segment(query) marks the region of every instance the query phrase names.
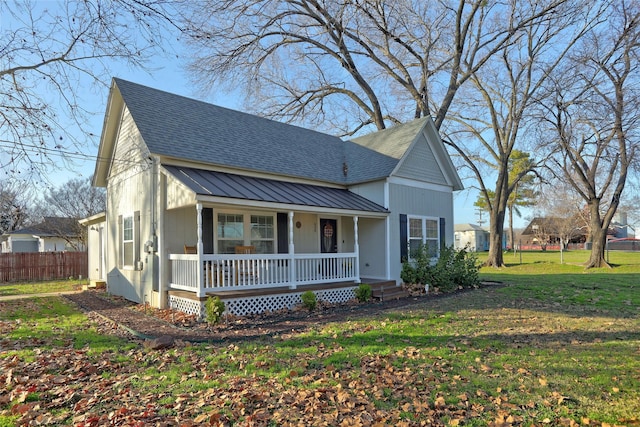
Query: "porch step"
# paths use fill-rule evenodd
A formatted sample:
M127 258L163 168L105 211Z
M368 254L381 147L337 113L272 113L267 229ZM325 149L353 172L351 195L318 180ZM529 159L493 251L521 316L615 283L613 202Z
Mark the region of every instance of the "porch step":
M101 280L90 280L89 284L83 285L83 290L94 289L98 289L98 290L102 289L106 289L106 282Z
M410 296L408 292L400 286L396 285L395 281L384 281L386 282L381 282L370 285L372 289L372 297L380 300L381 301L392 299L396 299L405 298Z

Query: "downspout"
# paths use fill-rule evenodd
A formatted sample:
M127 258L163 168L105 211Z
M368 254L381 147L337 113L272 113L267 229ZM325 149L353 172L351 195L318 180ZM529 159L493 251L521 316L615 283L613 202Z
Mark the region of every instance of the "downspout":
M160 295L160 302L161 308L167 308L168 304L168 286L169 280L168 273L170 264L168 254L164 242L166 194L166 175L161 174L158 162L158 175L157 179L159 184L158 188L159 194L157 202L157 227L155 235L156 239L154 241L155 249L158 254L158 288Z
M166 297L163 286L162 275L164 261L162 257L158 240L158 220L159 204L162 197L157 193L162 191L163 187L159 185L160 180L159 173L160 175L159 158L156 156L151 156L152 167L150 179L150 192L151 196L150 207L151 233L149 241L147 243L147 256L153 257L153 268L150 273L152 278L152 291L157 289L158 295L158 307L162 308L166 307Z

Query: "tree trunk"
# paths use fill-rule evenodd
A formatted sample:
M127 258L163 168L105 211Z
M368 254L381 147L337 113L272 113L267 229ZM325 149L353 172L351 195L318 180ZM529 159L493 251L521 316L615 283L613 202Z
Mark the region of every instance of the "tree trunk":
M599 204L596 200L589 203L590 217L590 230L592 246L589 260L585 263L585 268L595 268L610 267L605 258L605 254L607 235L607 228L604 228L601 219L599 209Z
M505 213L504 210L497 210L491 215L490 222L490 248L488 257L484 265L487 266L492 266L497 268L504 267L504 264L502 246L504 226L504 217Z

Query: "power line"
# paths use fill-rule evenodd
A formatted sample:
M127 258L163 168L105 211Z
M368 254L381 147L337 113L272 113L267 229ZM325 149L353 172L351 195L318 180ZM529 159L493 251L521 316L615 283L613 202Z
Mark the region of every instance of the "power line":
M57 156L76 160L111 161L120 163L133 165L138 164L144 164L144 161L129 159L108 158L79 152L67 151L62 149L30 144L17 144L6 141L0 141L0 148L3 148L13 150L18 149L23 152L39 155L53 156Z

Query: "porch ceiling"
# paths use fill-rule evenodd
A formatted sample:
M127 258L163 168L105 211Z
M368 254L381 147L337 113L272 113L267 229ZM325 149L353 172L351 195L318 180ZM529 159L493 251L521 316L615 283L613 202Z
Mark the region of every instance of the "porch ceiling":
M214 171L167 165L163 165L165 169L198 195L272 203L309 207L324 208L382 214L388 213L387 209L365 198L346 189L335 188L252 177Z

